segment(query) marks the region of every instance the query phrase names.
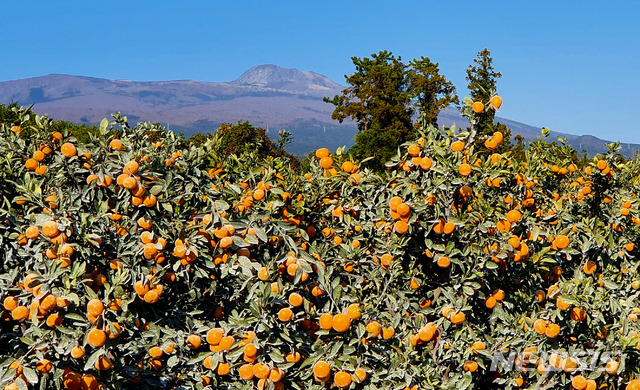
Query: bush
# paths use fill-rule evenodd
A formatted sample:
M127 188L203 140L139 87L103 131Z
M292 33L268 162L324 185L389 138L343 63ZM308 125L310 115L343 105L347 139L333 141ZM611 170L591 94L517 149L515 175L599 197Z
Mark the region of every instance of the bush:
M37 118L31 137L21 139L19 127L0 125L0 189L2 196L0 235L0 299L0 377L5 388L215 388L322 389L331 386L356 389L503 388L592 388L593 382L619 389L640 373L637 360L639 343L638 216L638 160L620 161L615 147L579 169L568 146L533 143L522 162L474 146L474 131L459 133L427 126L389 162L385 178L361 168L342 153L319 149L305 174L294 172L283 157L259 158L254 150L223 156L215 154L216 137L192 146L165 130L144 123L131 128L118 115L113 122L105 122L81 144L72 135L48 131L47 119ZM599 352L592 366L583 366L587 352ZM500 144L496 133L488 145ZM504 364L492 367L504 355Z

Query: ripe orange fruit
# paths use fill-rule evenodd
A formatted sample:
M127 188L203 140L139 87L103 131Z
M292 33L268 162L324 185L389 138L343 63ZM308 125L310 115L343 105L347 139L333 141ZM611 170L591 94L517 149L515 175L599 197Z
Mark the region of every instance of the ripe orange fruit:
M62 145L60 150L63 155L68 158L72 157L77 155L77 149L75 145L71 143L67 142Z
M383 335L383 339L387 340L393 338L395 334L395 329L390 327L386 328L383 328L382 335Z
M565 235L559 235L554 239L553 244L553 246L559 250L566 249L564 248L568 247L570 243L569 238Z
M347 315L348 315L350 319L360 319L361 317L361 311L360 307L358 303L353 303L348 306L347 311Z
M552 323L548 325L545 332L545 335L550 338L554 338L558 336L560 332L560 326L554 323Z
M317 362L316 363L313 368L314 375L315 375L319 378L325 378L329 376L331 371L330 365L325 361L321 360Z
M41 373L49 373L52 369L53 367L51 361L47 359L42 359L36 363L36 370Z
M52 313L47 317L46 322L47 326L51 327L51 328L62 325L63 319L61 315L57 313Z
M407 152L410 156L414 157L419 155L421 150L420 146L413 144L415 145L410 145L407 150Z
M85 356L85 351L83 347L81 346L76 346L72 349L71 354L72 358L76 359L80 359Z
M287 322L291 320L293 316L293 313L291 309L289 308L283 308L278 312L278 316L279 320L283 322Z
M451 265L449 257L445 256L441 256L437 261L437 265L442 268L447 268Z
M220 362L216 368L216 373L221 376L224 376L229 374L230 370L230 364L228 363Z
M158 347L157 346L153 346L155 347L150 348L149 353L150 357L154 359L159 359L164 355L164 351Z
M464 163L460 165L458 169L459 173L463 176L468 176L471 174L472 170L471 166L468 164Z
M352 375L344 371L340 371L336 373L334 377L334 381L335 385L339 388L346 388L350 386L352 381Z
M522 216L521 212L518 210L510 210L506 215L507 221L511 223L515 223L521 220Z
M496 95L495 95L491 97L490 102L490 107L496 110L500 109L502 103L502 99L500 96Z
M187 337L186 342L188 348L193 349L198 349L201 345L201 341L202 343L201 337L198 335L192 334Z
M612 375L616 375L618 372L619 363L615 360L609 360L606 365L605 367L605 371L609 374Z
M92 315L96 317L102 314L104 310L104 306L102 302L98 299L93 299L88 302L87 307L87 312Z
M254 365L253 366L253 373L255 377L261 379L265 379L269 377L271 370L266 364L258 363Z
M257 350L256 346L252 343L248 343L250 344L246 344L243 350L244 354L251 357L255 357L257 354Z
M640 379L632 379L627 385L626 390L640 390ZM594 388L595 390L595 387Z
M366 331L370 334L369 337L373 338L377 338L380 334L382 330L382 328L381 324L377 321L370 321L366 326Z
M25 231L25 237L28 239L35 239L39 237L40 233L40 232L37 226L29 226Z
M399 234L403 234L407 232L409 227L409 225L405 222L401 220L400 221L396 221L394 225L394 231Z
M289 295L289 303L294 307L298 307L302 305L303 303L303 299L301 295L298 293L294 292Z
M474 372L477 371L478 367L478 363L476 361L470 360L466 362L465 362L463 366L464 371L470 372Z
M333 164L333 159L330 157L324 157L320 159L320 166L324 169L330 169Z
M60 232L58 228L57 223L54 221L47 221L43 224L42 228L42 232L46 237L50 238L54 238L58 236Z
M453 314L452 314L450 318L450 321L454 324L459 325L457 324L461 324L465 321L466 317L464 313L462 312L457 312Z
M87 339L88 343L94 347L97 348L102 346L106 343L107 337L106 333L102 330L97 328L93 328L89 333Z
M333 318L332 324L332 328L336 331L341 333L345 332L350 328L351 324L351 320L349 316L345 314L339 313L340 314L336 314Z
M354 371L355 376L358 378L358 382L362 382L366 380L367 374L367 372L363 369L359 368Z
M208 344L213 345L219 345L224 335L224 330L220 328L212 328L207 332L206 336L206 340Z
M326 157L328 157L330 154L329 150L326 148L321 148L317 150L316 151L315 156L319 159Z
M122 150L123 145L121 141L118 139L114 139L110 141L109 146L111 148L118 151Z
M20 305L11 311L11 315L14 320L18 320L19 321L25 319L29 316L29 310L26 306L22 305Z
M5 298L3 302L3 305L6 310L11 311L15 309L18 305L18 300L16 297L12 296L9 296Z
M535 332L541 335L546 333L547 327L548 327L547 322L546 320L542 319L538 319L534 321L533 327Z
M481 102L474 102L472 105L472 110L476 113L478 114L483 112L484 110L484 104Z
M38 166L38 161L37 161L34 159L27 159L25 163L25 168L28 170L35 170Z
M596 263L590 260L588 261L587 261L583 267L583 272L588 275L590 275L594 273L596 271L597 267Z
M253 364L247 363L239 367L238 372L240 378L248 381L253 379L254 375Z
M422 170L429 170L432 166L432 161L431 159L427 157L423 157L420 162L420 166Z
M459 152L463 151L465 146L464 142L457 140L457 141L452 142L450 147L452 151Z

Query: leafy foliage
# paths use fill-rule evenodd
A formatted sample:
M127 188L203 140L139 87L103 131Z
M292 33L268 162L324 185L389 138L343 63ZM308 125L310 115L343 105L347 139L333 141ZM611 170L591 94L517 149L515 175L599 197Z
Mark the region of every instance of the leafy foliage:
M331 385L353 389L407 389L566 388L593 379L594 385L620 388L639 375L640 311L637 244L640 233L638 160L621 160L617 145L579 168L575 152L561 141L551 144L542 139L528 147L521 161L476 145L478 116L469 105L462 108L472 125L469 131L438 130L422 115L414 139L404 144L385 164L389 170L386 177L359 167L342 151L319 150L309 161L309 171L299 174L283 156L261 155L260 146L226 154L234 129L190 143L159 126L145 123L132 127L120 115L105 121L82 143L67 131L51 131L51 120L18 109L18 122L0 125L0 299L0 381L10 388L103 388L324 389ZM592 366L573 370L571 359L589 351L600 353ZM518 353L517 365L492 367L496 355ZM26 123L33 123L31 137L20 136Z

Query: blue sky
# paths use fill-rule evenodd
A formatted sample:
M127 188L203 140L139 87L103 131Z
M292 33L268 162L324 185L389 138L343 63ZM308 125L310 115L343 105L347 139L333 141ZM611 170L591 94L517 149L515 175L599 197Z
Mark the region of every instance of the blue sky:
M4 35L0 48L0 81L58 73L140 81L187 79L203 81L232 81L252 65L269 64L318 72L344 84L344 75L354 72L351 56L363 57L387 49L407 61L423 55L440 64L441 72L454 82L461 97L466 96L465 70L480 50L486 47L492 52L495 68L504 75L498 82L498 90L504 101L500 116L537 126L574 134L591 134L606 139L640 143L640 127L637 120L640 85L637 66L640 62L640 2L575 0L537 1L378 1L203 1L184 0L38 1L0 1L0 28Z

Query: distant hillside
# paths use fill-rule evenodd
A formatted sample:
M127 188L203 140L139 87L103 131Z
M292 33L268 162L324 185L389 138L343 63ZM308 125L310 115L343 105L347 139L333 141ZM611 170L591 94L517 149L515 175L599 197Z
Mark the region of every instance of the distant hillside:
M35 112L75 123L95 124L118 110L132 122L145 121L161 123L176 131L181 131L188 135L200 132L213 132L221 123L249 120L253 125L268 128L270 137L277 138L277 130L285 129L293 133L294 142L289 148L292 153L304 155L320 146L333 148L352 145L356 127L350 122L341 123L331 120L332 105L322 101L322 97L338 95L344 87L323 75L270 65L260 65L247 70L238 79L228 82L201 82L190 80L143 82L124 80L114 80L57 74L26 79L0 82L0 103L7 104L14 101L25 106L33 104ZM564 135L577 150L585 149L591 154L605 151L605 141L592 136ZM520 134L527 140L535 140L540 134L541 129L508 119L496 118L513 130L513 134ZM440 114L439 124L449 126L455 122L463 127L466 122L453 107ZM625 145L623 152L627 154L640 149L640 145Z

